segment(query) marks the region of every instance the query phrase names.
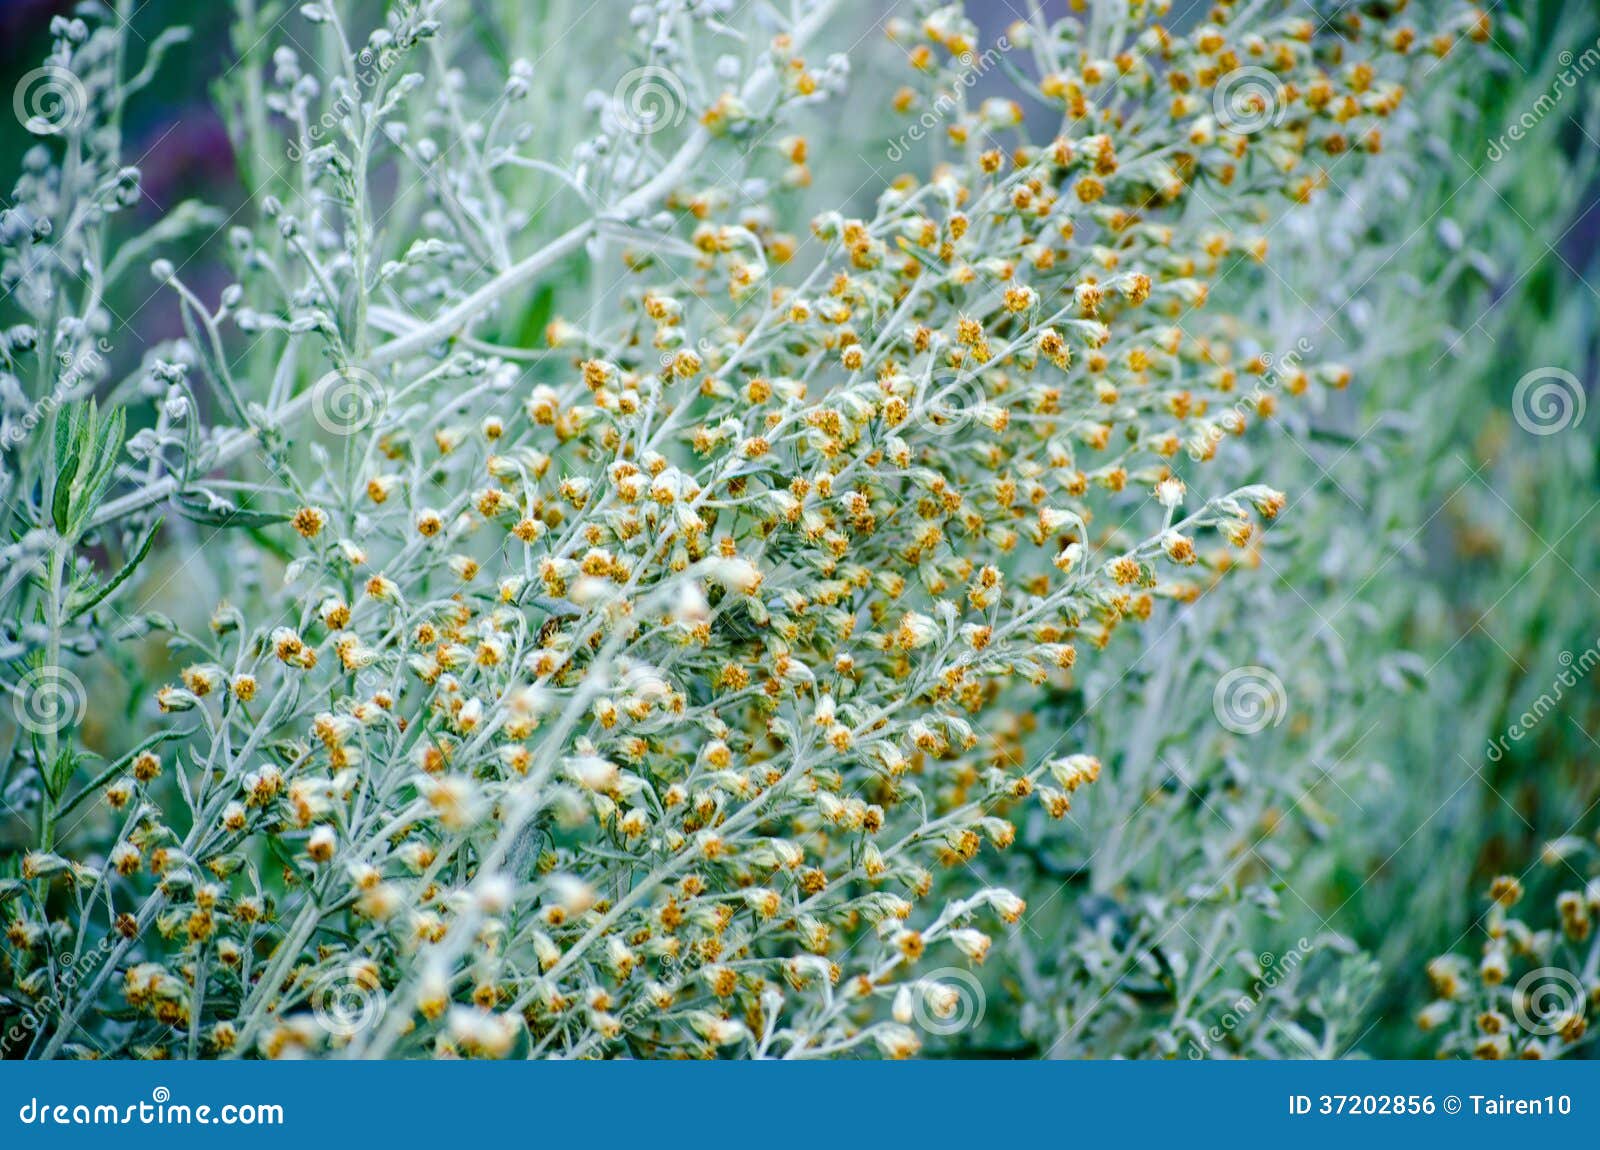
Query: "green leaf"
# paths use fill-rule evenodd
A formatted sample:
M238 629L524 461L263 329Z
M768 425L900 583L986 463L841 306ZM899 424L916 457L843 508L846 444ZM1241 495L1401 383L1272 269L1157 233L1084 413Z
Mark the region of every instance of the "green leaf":
M123 449L126 420L126 410L119 406L114 409L108 418L98 424L96 441L94 470L84 486L85 496L82 509L85 515L92 511L105 492L114 476L116 465Z
M91 610L111 595L129 578L148 555L156 535L165 521L158 517L147 530L132 556L108 582L97 589L87 592L87 599L71 607L69 617L75 619Z
M252 540L270 554L287 563L292 562L296 557L293 549L271 535L262 528L253 526L246 529Z
M51 508L52 519L58 533L65 538L75 538L81 531L112 480L123 446L126 416L122 407L115 407L103 419L95 402L70 405L57 419L55 440L56 454L56 476Z
M55 761L43 773L43 781L51 800L59 799L67 785L82 763L82 759L71 745L66 745L59 753Z
M78 424L82 415L82 405L74 403L63 408L57 415L54 432L55 457L59 468L68 457L71 450L77 439Z
M56 476L52 500L52 519L58 533L64 536L68 534L74 484L82 464L83 425L85 421L84 405L74 404L58 413L55 436Z
M288 521L288 514L241 508L217 497L190 492L177 496L178 511L187 519L198 524L220 528L246 528L267 526Z
M536 292L520 318L515 331L515 346L527 348L542 346L544 329L554 314L555 306L555 291L548 285L543 285Z

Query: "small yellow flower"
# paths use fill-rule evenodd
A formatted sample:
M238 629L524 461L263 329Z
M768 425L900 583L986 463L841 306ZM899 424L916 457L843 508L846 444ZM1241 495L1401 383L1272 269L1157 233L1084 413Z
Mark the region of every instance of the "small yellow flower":
M296 511L291 523L298 534L307 539L314 539L321 533L328 521L326 513L318 507L302 507Z

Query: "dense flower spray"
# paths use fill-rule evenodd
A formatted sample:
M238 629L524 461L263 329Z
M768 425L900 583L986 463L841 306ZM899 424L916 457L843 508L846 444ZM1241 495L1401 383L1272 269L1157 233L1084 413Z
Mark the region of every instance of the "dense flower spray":
M1329 23L1264 3L1220 3L1188 33L1164 27L1162 3L1096 3L1006 33L1034 113L956 88L931 169L891 180L864 215L825 210L792 234L781 222L823 142L801 135L800 119L846 84L847 60L812 56L839 6L816 0L789 27L729 29L717 4L662 2L633 11L640 67L588 107L597 126L565 154L538 156L537 68L517 61L492 92L452 63L452 4L401 0L361 43L331 2L303 7L325 62L282 48L238 82L264 94L234 118L245 170L286 149L291 163L257 179L259 219L228 232L236 281L213 308L164 260L152 270L180 301L190 338L149 356L127 401L158 412L130 443L96 408L66 406L28 460L57 484L23 593L44 618L43 667L80 634L115 623L74 558L79 543L113 533L132 555L169 504L246 555L250 570L198 633L165 625L180 663L151 699L154 733L85 784L51 735L26 752L45 778L42 835L14 883L6 945L19 987L41 989L74 939L114 939L108 960L38 1020L35 1053L670 1056L910 1055L955 1000L929 966L979 964L1027 906L981 877L981 855L1011 846L1023 811L1062 818L1102 774L1092 746L1026 756L1002 717L1171 600L1193 600L1244 557L1286 498L1265 483L1214 491L1205 464L1288 397L1349 382L1343 366L1299 362L1280 380L1236 317L1206 309L1213 284L1269 258L1261 229L1276 205L1313 200L1332 157L1377 152L1415 56L1440 56L1487 27L1473 10L1415 30L1394 3L1356 6ZM960 8L918 5L887 28L911 69L900 112L949 91L979 43ZM48 232L74 164L41 151L5 224L8 280L30 284L67 256ZM62 67L85 69L123 34L62 25ZM111 829L85 854L52 829L88 801ZM56 315L54 334L7 335L8 372L78 329ZM532 170L564 206L532 204L517 177ZM550 292L530 333L528 294L558 280L589 291Z

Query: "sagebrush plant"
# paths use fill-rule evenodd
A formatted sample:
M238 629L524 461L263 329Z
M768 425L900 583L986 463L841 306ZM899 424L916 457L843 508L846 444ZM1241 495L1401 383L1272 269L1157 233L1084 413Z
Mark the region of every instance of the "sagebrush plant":
M960 1007L948 971L984 961L997 931L1021 929L1027 903L993 878L1021 823L1060 818L1103 770L1094 745L1041 745L1016 718L1168 602L1191 602L1244 559L1286 500L1267 480L1217 489L1205 464L1288 398L1350 381L1340 364L1273 363L1246 313L1205 307L1214 280L1269 253L1259 230L1275 205L1315 200L1333 159L1378 150L1412 72L1490 30L1471 7L1407 24L1397 3L1322 18L1264 3L1219 5L1187 33L1165 28L1165 4L1109 3L1007 30L1010 76L1053 121L1041 134L1008 99L964 102L977 29L959 8L915 4L886 27L911 76L897 107L957 92L931 171L894 178L862 215L823 209L801 234L782 230L829 145L794 126L850 76L844 55L817 56L840 14L833 0L775 10L666 0L629 11L631 67L582 108L593 129L566 152L539 152L548 108L529 98L544 64L468 65L462 4L396 0L372 30L335 2L289 14L318 53L256 46L266 17L245 3L227 107L252 203L225 231L234 282L207 303L162 249L217 217L188 207L131 240L112 230L140 179L121 159L120 112L180 34L153 41L133 74L124 5L59 21L32 150L0 229L14 325L5 332L7 684L16 721L4 791L31 834L5 883L4 980L32 1055L682 1056L910 1055ZM106 285L140 265L178 301L188 338L153 347L120 383L110 378ZM91 749L81 735L94 709L76 670L147 635L166 639L172 676ZM149 557L176 530L214 564L219 599L201 627L134 605L161 592Z
M1468 1055L1481 1059L1540 1059L1565 1056L1592 1046L1594 1036L1588 1015L1600 1007L1600 945L1594 927L1600 912L1600 840L1569 835L1545 845L1541 860L1562 888L1553 900L1553 914L1536 906L1517 912L1526 894L1522 880L1510 874L1495 878L1488 893L1489 909L1482 920L1485 938L1475 965L1467 956L1453 953L1435 958L1426 966L1435 999L1416 1015L1418 1028L1436 1038L1440 1057Z

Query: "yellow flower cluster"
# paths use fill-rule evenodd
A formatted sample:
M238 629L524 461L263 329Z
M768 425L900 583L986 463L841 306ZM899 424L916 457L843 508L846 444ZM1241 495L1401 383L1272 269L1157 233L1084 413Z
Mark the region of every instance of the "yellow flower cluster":
M1485 936L1477 963L1455 953L1434 958L1426 968L1434 999L1415 1016L1421 1031L1437 1035L1440 1057L1541 1059L1567 1056L1585 1047L1593 1037L1592 1023L1600 1009L1600 935L1594 930L1600 918L1600 835L1588 840L1569 836L1546 845L1541 862L1561 888L1551 904L1552 919L1522 910L1526 895L1523 880L1507 874L1493 879L1483 922Z

